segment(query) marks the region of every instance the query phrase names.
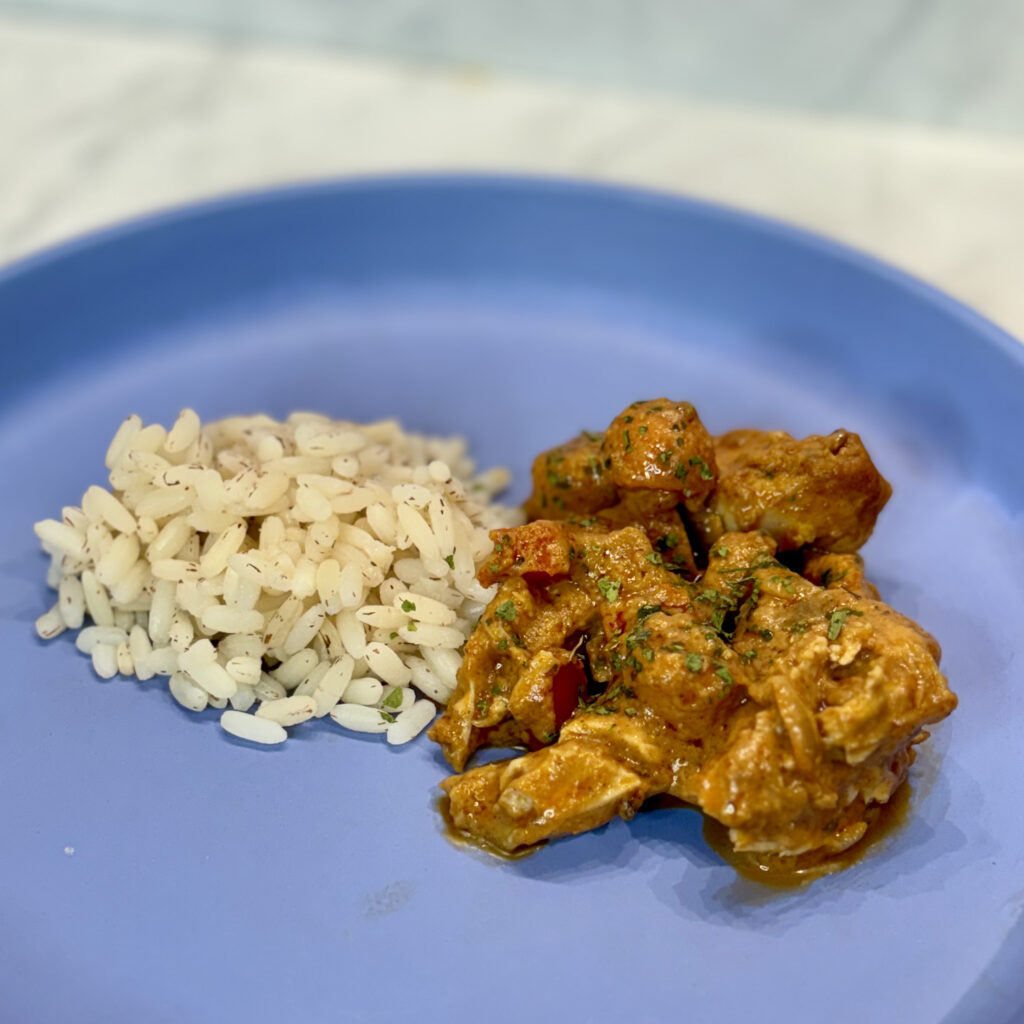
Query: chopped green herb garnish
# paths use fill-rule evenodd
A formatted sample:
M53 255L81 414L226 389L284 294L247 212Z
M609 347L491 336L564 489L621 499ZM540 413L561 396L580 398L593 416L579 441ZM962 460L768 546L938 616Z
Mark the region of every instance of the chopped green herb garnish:
M395 722L396 720L395 716L394 716L389 713L382 710L378 710L378 712L384 721L390 724Z
M712 480L714 475L707 463L702 457L694 456L689 459L690 466L700 466L700 477L704 480Z
M495 611L496 617L507 622L511 622L515 620L516 616L516 607L513 601L507 599L497 607Z
M626 636L626 648L630 651L637 646L642 644L651 637L651 631L638 623L630 633Z
M605 599L610 602L614 602L618 597L621 587L621 583L608 577L603 577L597 581L597 586L600 592Z
M841 632L847 618L852 615L859 616L863 614L853 609L845 608L841 608L833 611L830 617L827 635L828 641L833 641L837 639Z
M402 611L407 613L416 610L416 606L411 600L406 599L402 601L401 606Z
M637 713L637 709L632 706L627 706L624 710L624 714L628 717L635 717Z
M795 592L792 581L789 577L776 574L770 577L770 582L780 584L787 593L791 594L795 594Z
M728 668L724 666L722 666L716 669L716 673L726 684L728 687L734 685L734 680Z
M448 564L449 568L454 569L454 554L450 554L445 556L444 557L444 561Z
M703 659L699 654L692 653L687 656L685 662L686 666L691 672L695 673L701 671L703 667Z
M849 570L845 568L837 574L833 574L833 570L827 569L822 573L821 584L822 588L827 588L833 583L837 583L845 577Z
M402 703L403 694L401 688L395 687L389 691L382 701L382 705L389 708L396 709L400 707Z
M669 451L665 450L660 452L657 457L659 462L663 464L669 463L668 462L671 456Z

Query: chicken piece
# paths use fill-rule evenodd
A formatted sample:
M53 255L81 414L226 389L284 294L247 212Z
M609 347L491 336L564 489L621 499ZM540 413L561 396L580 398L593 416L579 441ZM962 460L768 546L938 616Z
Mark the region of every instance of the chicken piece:
M479 571L478 577L482 585L489 586L510 574L536 578L566 576L571 570L570 551L573 537L582 538L585 531L595 531L599 536L633 525L642 527L662 562L678 571L693 574L696 570L694 556L682 521L676 509L675 496L670 492L650 491L624 495L622 501L608 509L583 519L571 518L566 521L576 529L566 530L560 521L536 520L522 527L491 531L494 549Z
M573 639L593 616L593 602L588 593L569 580L562 580L544 589L532 588L522 576L512 576L503 582L467 642L454 691L443 714L432 726L428 736L439 744L452 767L461 771L474 750L490 742L502 745L527 744L537 738L530 729L538 723L537 710L532 708L525 723L519 723L510 713L510 700L524 672L542 672L544 663L535 661L538 656L549 657L574 646Z
M644 778L619 759L616 749L597 743L565 739L556 744L518 758L484 765L445 780L441 785L448 796L452 824L507 852L554 836L575 834L601 826L618 814L630 818L642 803L648 790Z
M875 467L857 435L840 430L825 437L815 435L798 441L782 431L735 430L715 439L718 478L715 491L705 511L699 515L699 526L709 546L721 532L761 530L773 536L782 551L810 545L832 552L854 552L869 538L878 515L891 494L891 488Z
M572 440L540 454L533 462L532 471L533 492L524 506L528 519L565 519L575 514L587 514L614 505L618 498L617 491L608 473L602 448L603 434L584 432Z
M557 578L568 577L572 567L571 550L576 531L566 528L565 524L548 520L538 520L520 527L495 529L489 533L494 546L490 556L481 567L478 573L479 582L486 588L510 576L535 577L546 583Z
M691 404L658 400L634 403L621 413L604 434L585 433L536 457L532 470L533 490L524 507L529 519L565 520L581 527L612 531L631 525L640 525L666 563L692 576L697 570L685 517L702 509L714 485L714 450L712 441Z
M938 649L927 632L879 601L855 596L842 588L823 590L774 561L770 540L760 535L733 534L720 537L704 582L727 594L736 616L732 648L749 670L745 686L752 701L735 717L725 749L708 761L699 778L696 803L728 827L736 850L796 855L815 850L835 853L858 840L866 829L865 810L873 803L885 803L904 780L923 727L947 716L957 704L937 666Z
M574 651L559 649L539 651L521 672L507 700L510 717L528 731L531 737L540 743L551 743L557 738L560 727L574 712L579 701L587 691L586 674Z
M855 596L877 600L881 599L878 590L865 576L863 560L859 554L842 554L818 550L811 548L804 553L801 575L810 581L826 589L841 587Z
M633 403L613 420L604 436L601 447L608 466L608 476L620 491L651 490L676 492L678 499L687 509L696 510L703 506L715 485L716 467L714 444L692 405L687 402L676 403L663 398Z
M627 628L614 630L617 639L607 654L617 667L618 681L564 725L557 743L519 758L485 765L444 781L453 823L503 850L596 828L618 815L629 819L647 798L663 792L693 800L694 780L703 762L706 738L725 735L730 713L742 699L725 664L734 657L681 607L664 611L633 598L608 614L616 621L624 617Z
M664 564L691 577L697 573L696 559L688 536L685 522L679 510L679 496L677 492L654 490L622 491L617 504L599 512L588 520L590 524L609 531L617 530L634 524L642 527L655 551L662 557Z
M577 711L563 727L557 743L516 760L481 766L445 781L453 823L503 849L594 828L618 814L630 815L646 798L665 791L693 799L693 780L702 763L707 736L725 737L730 709L743 698L728 665L742 678L743 668L715 633L691 615L691 592L684 582L663 568L640 530L633 527L602 536L590 531L574 533L574 584L591 592L595 614L587 628L603 639L587 648L595 675L605 674L613 681L597 700ZM525 671L515 689L524 688L533 673Z
M555 672L549 657L565 665L564 652L575 651L579 658L588 635L602 630L602 608L621 593L624 599L634 592L658 596L667 607L687 599L680 579L665 570L641 529L634 526L610 533L542 519L519 528L493 530L494 550L478 574L483 585L501 584L468 641L454 694L430 733L456 771L462 769L475 749L498 738L507 743L551 742L549 723L554 720L556 730L564 718L556 707L576 692L579 672ZM512 700L524 673L529 677ZM534 659L543 651L549 658Z

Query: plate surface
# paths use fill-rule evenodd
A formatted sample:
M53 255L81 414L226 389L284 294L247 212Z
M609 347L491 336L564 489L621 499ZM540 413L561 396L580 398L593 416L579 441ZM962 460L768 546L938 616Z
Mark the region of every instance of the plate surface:
M785 227L680 198L564 182L446 177L359 181L250 196L165 214L45 253L0 274L0 330L6 362L0 408L3 684L0 873L0 996L9 1020L148 1021L670 1020L849 1021L1010 1021L1024 1008L1024 841L1020 634L1024 611L1024 348L948 298L869 259ZM300 728L281 749L253 749L224 736L213 712L192 716L175 706L162 682L100 681L67 637L43 646L31 623L51 602L31 526L102 480L105 443L129 411L168 424L185 404L203 416L308 408L355 420L397 415L412 430L467 434L480 464L509 464L524 498L531 455L585 427L600 428L628 401L662 394L694 401L711 430L762 425L806 435L843 427L859 431L896 492L863 554L885 597L937 635L961 708L937 729L914 770L911 815L867 860L802 890L767 890L741 880L704 844L696 812L654 811L508 863L465 852L446 841L434 802L444 762L425 738L400 749L343 734L329 723Z

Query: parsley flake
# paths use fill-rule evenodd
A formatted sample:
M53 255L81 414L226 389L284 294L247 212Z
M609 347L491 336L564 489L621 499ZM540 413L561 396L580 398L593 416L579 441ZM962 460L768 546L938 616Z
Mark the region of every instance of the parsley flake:
M853 609L845 608L841 608L833 611L830 617L827 635L828 641L833 641L838 638L842 630L846 620L850 615L860 616L862 613Z
M710 480L714 479L714 475L707 463L702 457L694 456L689 459L690 466L700 466L700 478L704 480Z
M507 622L511 622L515 620L516 616L516 607L513 601L507 599L497 607L495 611L496 617Z

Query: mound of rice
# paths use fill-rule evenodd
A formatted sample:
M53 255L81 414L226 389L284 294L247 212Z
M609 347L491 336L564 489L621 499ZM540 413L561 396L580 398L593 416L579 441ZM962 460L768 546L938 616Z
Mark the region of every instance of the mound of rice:
M186 408L169 431L132 415L119 427L106 454L110 489L91 485L78 506L64 507L61 518L38 522L34 529L51 561L46 582L59 593L56 604L35 622L44 640L70 629L99 676L166 677L173 698L187 710L221 709L224 729L254 742L275 743L287 738L285 728L327 714L348 730L386 733L389 743L406 742L426 727L454 689L462 646L491 595L475 578L476 568L491 550L488 529L520 522L520 514L491 500L509 481L505 469L476 474L463 440L405 433L394 420L361 425L307 413L295 413L282 423L265 416L231 418L203 425L195 412Z

